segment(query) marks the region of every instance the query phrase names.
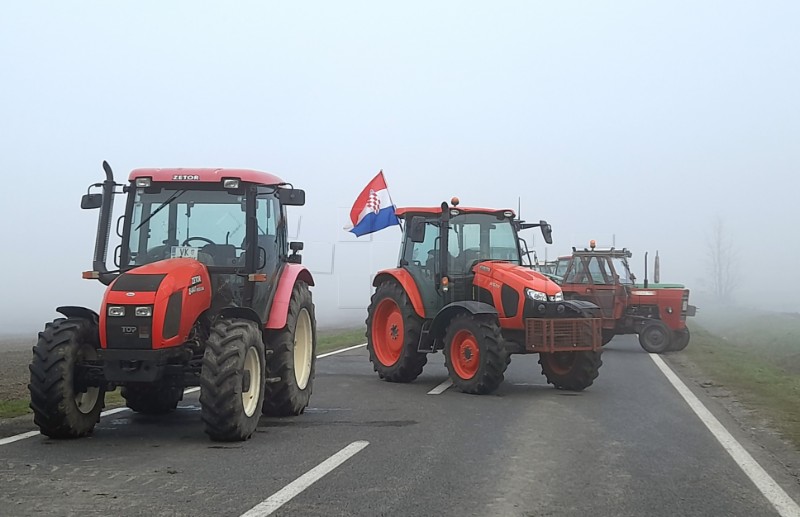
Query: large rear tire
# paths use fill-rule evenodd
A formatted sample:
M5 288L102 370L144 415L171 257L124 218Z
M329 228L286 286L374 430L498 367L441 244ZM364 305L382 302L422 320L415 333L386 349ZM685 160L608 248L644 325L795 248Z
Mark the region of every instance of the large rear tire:
M122 397L126 400L127 407L136 412L146 415L161 415L166 414L176 409L178 404L183 397L183 389L179 387L164 387L156 385L145 385L141 386L126 386L122 387L121 392Z
M540 353L539 363L548 382L557 388L573 391L581 391L592 385L599 373L599 369L602 365L601 351L595 351Z
M205 425L205 431L214 441L239 441L249 439L257 427L264 399L265 369L265 354L261 331L253 321L235 318L221 318L212 327L203 358L200 381L201 389L201 418Z
M452 318L447 329L444 340L445 364L454 385L463 392L473 394L487 394L493 392L504 381L504 373L510 361L510 356L504 347L500 328L495 318L473 315L469 313L461 313Z
M669 351L681 351L685 349L688 345L690 340L690 333L688 328L679 330L673 331L672 340Z
M391 382L411 382L420 375L427 361L427 354L417 351L423 321L415 312L406 292L396 282L388 281L380 284L373 295L368 309L367 326L367 349L374 369L381 379Z
M270 416L292 416L302 414L309 403L312 392L315 373L316 355L316 324L313 300L308 285L299 280L294 287L288 311L286 325L282 330L268 334L268 345L272 352L267 365L268 377L281 378L278 382L266 385L263 414Z
M639 332L639 342L643 349L650 353L660 354L670 349L672 332L662 321L654 319L646 323Z
M610 342L614 337L616 334L614 329L602 329L602 346L604 346Z
M99 420L104 403L104 387L83 387L77 374L78 368L82 363L96 359L99 340L98 327L85 319L60 318L46 325L33 349L33 358L29 368L31 374L29 388L31 396L30 406L34 413L34 421L44 435L54 438L78 438L90 434Z

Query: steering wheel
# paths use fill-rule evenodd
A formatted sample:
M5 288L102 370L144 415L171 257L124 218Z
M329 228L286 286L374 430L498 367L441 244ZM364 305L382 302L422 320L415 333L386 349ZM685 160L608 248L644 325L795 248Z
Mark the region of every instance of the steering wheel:
M195 237L189 237L182 242L182 246L187 246L190 241L195 240L200 240L209 244L213 245L217 244L213 241L207 238L198 236L193 236Z

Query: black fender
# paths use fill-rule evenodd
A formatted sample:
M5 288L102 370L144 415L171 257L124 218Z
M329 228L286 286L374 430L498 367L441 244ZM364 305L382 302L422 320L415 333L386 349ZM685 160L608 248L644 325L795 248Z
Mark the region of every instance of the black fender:
M89 321L95 328L99 327L99 315L94 311L88 308L77 306L60 306L56 308L56 312L57 312L68 318L83 319Z
M260 330L264 332L264 325L257 313L253 309L246 307L237 307L231 306L229 307L223 307L216 316L215 320L222 318L233 318L246 319L255 322Z
M591 318L600 316L600 307L592 302L583 300L574 299L561 302L567 309L567 310L577 314L583 317Z
M449 322L455 315L465 312L475 315L488 315L498 317L498 312L495 307L485 302L473 301L457 301L449 304L442 308L433 319L430 325L427 335L428 343L439 341L443 338Z

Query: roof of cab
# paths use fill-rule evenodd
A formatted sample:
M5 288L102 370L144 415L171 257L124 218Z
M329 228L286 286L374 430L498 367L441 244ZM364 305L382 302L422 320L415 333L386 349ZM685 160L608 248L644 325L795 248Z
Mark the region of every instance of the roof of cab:
M400 207L396 209L396 215L402 219L406 214L430 214L437 215L442 213L442 206L436 206L434 207ZM467 214L476 214L480 213L485 214L502 214L506 212L510 212L513 218L515 215L514 211L509 209L500 209L456 206L458 207L450 207L450 209L458 210L460 213Z
M279 185L285 183L282 179L270 173L248 169L224 168L140 168L132 171L129 176L129 180L133 182L136 178L149 177L155 182L218 182L227 178L264 185Z

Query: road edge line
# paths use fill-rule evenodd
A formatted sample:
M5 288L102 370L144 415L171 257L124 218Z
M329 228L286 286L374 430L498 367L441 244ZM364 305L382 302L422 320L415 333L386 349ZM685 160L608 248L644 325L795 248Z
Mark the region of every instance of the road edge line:
M241 517L264 517L268 516L323 477L338 467L370 444L366 441L357 441L348 445L278 491L271 496L241 515Z
M800 507L730 433L666 363L662 358L655 354L648 354L656 365L712 434L728 453L740 468L778 512L783 517L795 517L800 515Z
M317 359L325 358L326 357L337 354L356 349L362 347L366 347L367 343L360 344L344 348L321 354L316 356Z

